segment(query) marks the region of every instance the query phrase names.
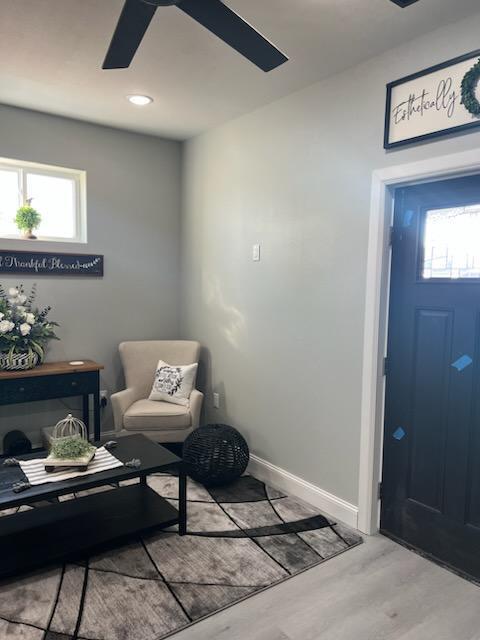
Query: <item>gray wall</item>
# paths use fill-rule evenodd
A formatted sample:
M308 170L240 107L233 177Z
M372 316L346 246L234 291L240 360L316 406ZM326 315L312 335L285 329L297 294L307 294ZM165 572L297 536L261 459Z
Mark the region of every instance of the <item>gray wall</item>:
M123 385L116 347L121 340L177 337L178 327L179 218L181 154L178 143L0 105L0 156L87 170L88 244L35 243L31 246L22 241L0 240L1 248L88 252L105 254L105 275L103 279L62 277L20 277L26 286L37 280L39 304L52 306L51 318L62 324L58 331L61 341L52 343L47 356L48 360L94 359L106 366L101 378L101 387L111 393ZM0 436L9 429L19 427L30 431L33 439L38 439L38 427L48 425L65 416L66 407L58 403L37 403L0 409ZM104 412L103 429L112 428L111 414L108 409ZM2 284L10 286L18 282L20 278L0 276Z
M372 169L479 147L480 134L475 133L387 153L382 149L385 83L479 47L480 15L430 34L339 75L301 91L190 141L184 149L184 194L182 232L183 297L181 318L184 336L198 339L206 346L204 372L208 392L219 390L224 398L220 411L212 408L211 392L207 399L207 417L211 420L226 420L243 430L256 454L356 505L358 493L361 375L368 221ZM252 243L262 244L262 260L256 263L251 260Z

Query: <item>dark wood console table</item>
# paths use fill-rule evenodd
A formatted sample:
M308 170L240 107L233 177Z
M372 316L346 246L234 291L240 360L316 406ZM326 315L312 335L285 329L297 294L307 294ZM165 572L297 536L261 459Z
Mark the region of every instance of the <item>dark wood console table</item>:
M100 440L100 393L99 372L105 367L93 361L87 360L80 365L72 365L67 362L56 362L42 364L32 369L24 371L0 371L0 406L41 400L56 399L81 395L83 400L83 420L90 436L89 421L89 396L93 395L94 419L94 440Z

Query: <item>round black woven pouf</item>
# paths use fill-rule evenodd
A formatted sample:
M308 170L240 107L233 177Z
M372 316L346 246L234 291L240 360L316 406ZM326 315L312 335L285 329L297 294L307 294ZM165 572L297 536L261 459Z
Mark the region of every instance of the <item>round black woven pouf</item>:
M230 426L222 424L211 424L201 427L192 432L185 441L183 447L183 457L187 473L191 478L206 486L218 486L228 484L242 475L247 467L249 459L249 450L246 441L238 431Z

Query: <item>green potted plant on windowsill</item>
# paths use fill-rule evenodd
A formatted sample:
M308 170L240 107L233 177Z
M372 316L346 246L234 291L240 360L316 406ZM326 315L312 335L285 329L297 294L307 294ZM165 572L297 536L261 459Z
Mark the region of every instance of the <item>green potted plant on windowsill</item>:
M33 230L39 227L41 222L41 216L39 212L31 206L32 197L26 200L26 204L18 209L14 221L20 231L23 231L24 238L29 239L36 239L36 236L33 234Z

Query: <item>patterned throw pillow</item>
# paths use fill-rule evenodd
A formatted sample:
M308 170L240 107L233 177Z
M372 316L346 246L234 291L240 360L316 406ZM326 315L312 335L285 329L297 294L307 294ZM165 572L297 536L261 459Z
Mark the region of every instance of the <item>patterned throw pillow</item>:
M187 365L171 365L161 360L158 363L152 388L149 398L151 400L164 401L182 405L188 405L190 395L194 385L198 363Z

